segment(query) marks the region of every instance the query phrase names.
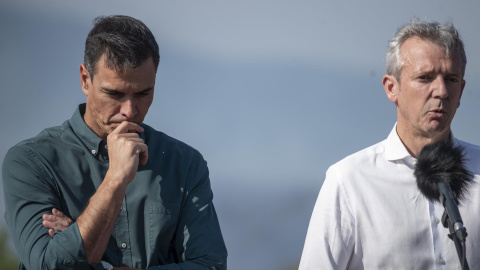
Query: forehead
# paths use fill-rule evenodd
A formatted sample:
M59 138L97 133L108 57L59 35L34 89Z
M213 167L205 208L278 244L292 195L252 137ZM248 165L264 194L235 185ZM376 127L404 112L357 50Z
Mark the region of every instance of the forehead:
M406 40L402 45L400 49L400 56L403 62L403 69L418 70L440 69L445 71L457 73L461 73L462 65L462 61L460 53L456 51L453 51L447 56L446 52L439 46L431 41L417 37L413 37Z
M97 69L93 78L94 82L103 86L104 85L107 87L113 87L117 85L129 85L137 87L153 87L155 82L156 70L152 58L145 60L141 65L134 69L130 69L126 68L121 70L117 70L113 69L107 63L103 55L99 60L97 64Z

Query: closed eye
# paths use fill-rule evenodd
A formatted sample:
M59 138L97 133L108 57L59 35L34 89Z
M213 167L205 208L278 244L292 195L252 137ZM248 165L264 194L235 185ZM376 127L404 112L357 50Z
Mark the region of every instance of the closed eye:
M147 96L151 94L153 90L153 88L150 88L146 89L142 91L137 93L137 95L142 96Z
M110 97L115 98L119 98L123 96L123 93L120 92L115 90L106 88L102 88L102 91Z
M460 81L461 80L456 77L448 77L444 79L446 80L444 81L450 81L448 82L456 83Z
M422 75L417 78L421 81L429 81L433 80L433 77L430 75Z

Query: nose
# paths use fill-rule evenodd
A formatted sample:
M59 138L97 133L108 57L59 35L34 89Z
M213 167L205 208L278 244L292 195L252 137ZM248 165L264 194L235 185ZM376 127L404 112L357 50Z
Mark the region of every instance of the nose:
M442 76L438 76L432 83L432 93L434 98L437 98L444 99L448 97L448 90L446 85L445 80Z
M131 98L127 98L129 99L124 100L121 105L121 114L128 119L132 119L136 116L137 112L135 101Z

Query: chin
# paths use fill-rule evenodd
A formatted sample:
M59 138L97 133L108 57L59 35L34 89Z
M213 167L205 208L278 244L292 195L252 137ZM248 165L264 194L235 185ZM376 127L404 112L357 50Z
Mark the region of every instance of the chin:
M450 133L450 126L445 123L434 123L436 124L432 124L427 128L427 132L438 136L446 132L449 133Z
M104 128L104 132L108 134L112 133L118 126L120 124L110 124Z

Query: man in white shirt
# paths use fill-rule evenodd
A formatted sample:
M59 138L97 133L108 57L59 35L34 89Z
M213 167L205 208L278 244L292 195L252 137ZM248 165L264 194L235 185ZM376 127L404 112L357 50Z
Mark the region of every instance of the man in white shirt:
M414 173L416 158L425 145L442 140L451 140L456 144L463 146L466 160L465 166L474 176L474 184L469 191L470 195L459 209L468 233L466 241L466 259L472 270L480 266L480 147L455 139L451 131L451 122L459 105L465 83L464 78L466 59L462 41L453 25L442 25L435 22L412 21L399 29L389 44L386 59L386 74L382 82L388 98L397 108L397 122L386 140L351 155L331 166L328 170L311 218L300 265L301 270L324 269L461 269L454 242L448 238L449 231L440 222L444 209L442 205L429 202L418 190Z

